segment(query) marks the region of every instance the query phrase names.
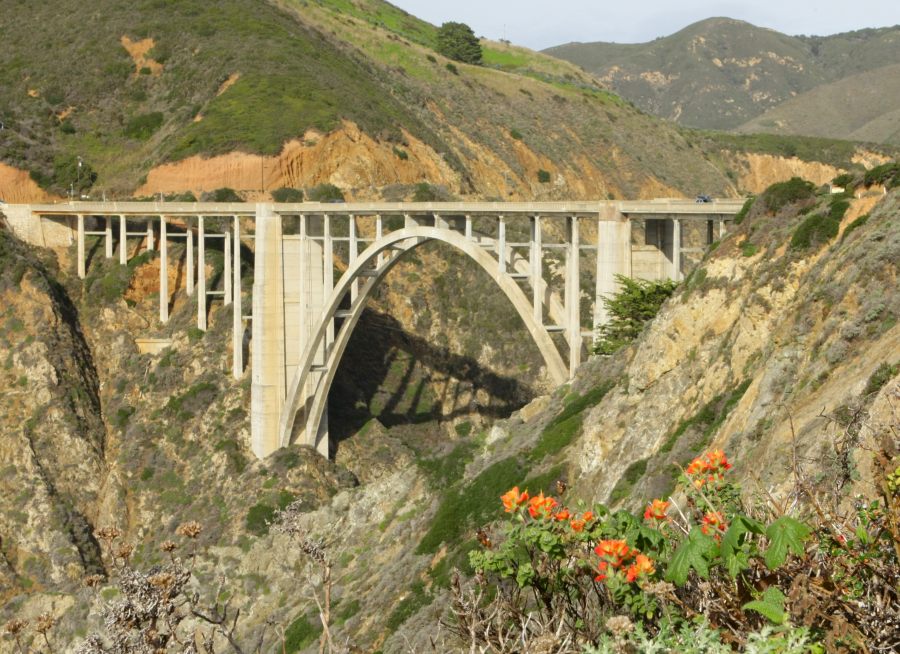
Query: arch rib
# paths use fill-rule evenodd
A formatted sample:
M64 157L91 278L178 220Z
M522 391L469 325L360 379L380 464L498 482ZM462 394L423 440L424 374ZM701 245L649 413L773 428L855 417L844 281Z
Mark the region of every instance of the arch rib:
M281 446L288 446L292 439L297 412L302 408L306 409L305 441L310 445L321 447L316 441L328 394L340 359L349 341L349 336L361 316L368 298L381 279L399 260L403 253L431 240L447 243L465 253L487 272L509 299L534 339L546 363L548 372L555 383L562 384L568 379L568 371L547 330L535 320L531 303L514 279L508 274L499 270L497 260L476 243L458 232L434 227L410 226L391 233L369 246L345 272L333 290L316 331L306 346L299 366L290 385L280 422L279 442ZM376 269L376 275L368 280L351 305L350 314L344 321L338 335L326 354L325 369L313 392L305 393L314 359L344 297L353 284L380 254L398 246L402 250Z

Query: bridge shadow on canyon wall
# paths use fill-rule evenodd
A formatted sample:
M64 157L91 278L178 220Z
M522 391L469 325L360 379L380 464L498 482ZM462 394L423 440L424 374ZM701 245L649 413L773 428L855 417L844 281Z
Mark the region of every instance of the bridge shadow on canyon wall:
M329 398L329 428L332 441L336 446L359 431L370 419L376 418L386 427L420 424L476 415L494 419L504 418L531 400L536 393L530 385L487 369L472 357L455 353L407 331L391 316L367 308L352 335L333 384Z

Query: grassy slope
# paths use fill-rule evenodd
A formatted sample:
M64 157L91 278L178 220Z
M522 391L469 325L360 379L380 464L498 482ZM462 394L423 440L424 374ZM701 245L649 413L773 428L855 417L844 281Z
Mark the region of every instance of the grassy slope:
M690 26L672 35L645 44L625 45L602 43L570 44L548 49L549 53L575 62L601 76L609 75L612 87L639 106L660 116L676 119L683 124L707 128L728 129L736 127L766 110L814 87L900 60L900 40L896 39L898 29L865 30L826 37L793 37L730 19L710 19ZM657 73L673 77L668 84L659 84L647 73ZM617 73L610 74L614 67L621 68ZM746 65L748 60L756 61L751 67Z
M5 9L4 49L0 53L0 83L6 89L0 107L6 126L0 145L8 162L34 170L63 187L68 180L53 179L53 159L64 153L82 155L106 177L134 180L134 169L146 169L157 162L197 153L210 154L236 149L272 153L280 149L282 143L312 127L328 131L344 117L358 122L370 134L399 139L398 124L439 148L439 143L405 106L404 99L385 92L384 75L364 61L356 60L320 34L270 4L253 0L223 0L212 12L203 0L143 0L137 3L109 0L94 3L88 16L75 0L63 0L45 8L22 2ZM156 45L147 55L164 64L162 75L139 74L119 40L124 34L132 39L153 38ZM162 127L146 141L130 139L124 133L131 119L155 112L163 113ZM68 121L76 133L65 133L57 116L68 107L74 107ZM220 86L232 73L241 73L237 83L217 97ZM59 62L77 62L76 68Z
M820 86L785 102L756 117L739 128L740 132L770 132L786 134L802 134L835 138L847 138L871 142L900 144L900 64L894 64L847 77L832 83Z

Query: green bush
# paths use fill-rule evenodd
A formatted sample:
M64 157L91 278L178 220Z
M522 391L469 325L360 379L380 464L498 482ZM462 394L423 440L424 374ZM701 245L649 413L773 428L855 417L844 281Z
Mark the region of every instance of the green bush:
M245 521L245 526L248 531L258 536L262 536L268 533L270 525L274 520L276 510L274 506L261 502L249 508Z
M675 291L677 283L673 281L652 281L632 279L621 275L615 275L622 289L610 298L602 298L610 317L609 322L599 328L597 342L594 347L594 352L600 354L613 354L638 336L646 323L654 318L662 305Z
M124 129L125 136L132 139L146 141L163 125L164 117L161 112L152 112L133 117L126 125Z
M226 203L239 203L244 201L235 190L227 187L223 187L203 194L202 199L207 202Z
M459 75L459 72L457 67L452 63L448 62L445 67L448 71L454 75Z
M321 626L313 625L309 620L305 614L300 614L288 627L284 632L284 650L285 654L293 654L307 648L318 638L322 631Z
M515 140L520 140L524 139L522 134L519 130L515 128L511 128L509 131L509 136Z
M900 178L900 163L894 162L889 162L876 167L866 172L864 178L864 185L867 187L878 184L884 185L890 188L894 186Z
M479 40L469 26L463 23L455 22L445 22L437 31L437 51L447 58L470 64L479 65L482 61L482 50Z
M759 247L756 245L749 242L745 242L741 248L742 253L744 257L751 257L758 253Z
M842 243L848 236L852 232L861 227L867 223L869 219L869 215L865 214L856 219L847 226L844 231L841 238Z
M834 199L830 204L827 214L816 213L807 217L796 229L792 238L790 246L792 250L807 249L814 245L821 245L836 237L839 231L841 221L849 206L849 202L844 199Z
M439 201L440 198L433 186L425 182L421 182L416 185L412 201L415 202L430 202Z
M864 390L863 395L870 395L876 393L889 381L900 372L900 361L892 365L887 362L883 362L873 373L870 377Z
M308 190L307 196L310 201L315 202L344 202L344 195L340 188L330 183L322 183Z
M404 150L394 146L392 149L394 155L399 159L405 161L409 159L408 153Z
M274 201L280 203L298 203L303 202L304 195L302 189L289 188L283 187L272 191L272 196Z
M539 183L545 184L551 182L551 174L547 171L543 169L539 169L537 173L537 178Z
M771 213L776 213L786 206L807 199L813 198L815 194L815 184L797 177L793 177L788 181L774 184L767 188L760 197L766 210Z
M756 197L750 197L744 204L738 213L734 216L733 223L736 225L740 225L745 219L749 213L755 202Z

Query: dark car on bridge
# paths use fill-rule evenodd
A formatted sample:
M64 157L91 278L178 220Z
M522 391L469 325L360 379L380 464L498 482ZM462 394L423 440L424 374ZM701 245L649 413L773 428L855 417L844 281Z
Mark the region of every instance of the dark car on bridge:
M713 201L711 197L711 196L703 194L696 196L695 201L697 203L710 203Z

